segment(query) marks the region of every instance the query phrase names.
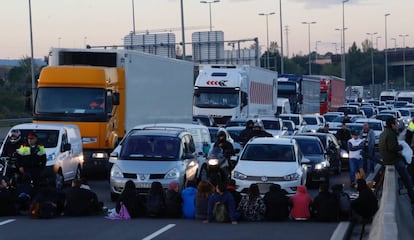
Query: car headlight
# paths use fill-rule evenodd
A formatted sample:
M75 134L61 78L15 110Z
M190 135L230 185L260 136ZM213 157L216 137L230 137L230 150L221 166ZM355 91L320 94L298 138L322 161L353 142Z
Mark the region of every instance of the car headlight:
M325 161L322 162L317 164L316 163L315 168L316 170L320 170L325 168L329 166L329 163Z
M111 178L112 177L122 178L123 176L123 174L120 168L115 164L114 164L111 169L110 176L111 174Z
M299 178L299 174L298 173L294 173L292 174L286 175L283 177L285 181L293 181L298 179Z
M54 161L55 157L55 153L53 153L47 156L47 161L49 162L50 161Z
M208 161L208 165L214 166L219 164L219 160L217 159L209 159Z
M348 152L344 151L341 151L340 155L341 153L341 158L349 158L349 156Z
M247 179L247 176L237 171L234 171L233 174L233 178L238 179L244 180Z
M171 178L176 179L180 177L180 171L179 173L178 169L174 168L170 170L170 172L169 170L165 176L165 178Z

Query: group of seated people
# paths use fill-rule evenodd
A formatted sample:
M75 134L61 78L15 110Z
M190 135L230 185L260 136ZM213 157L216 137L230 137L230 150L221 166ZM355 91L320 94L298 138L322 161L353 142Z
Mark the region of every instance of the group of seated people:
M351 201L348 195L344 192L341 184L334 185L330 191L327 184L321 184L319 188L319 194L313 198L307 191L306 186L298 186L297 193L289 197L286 191L277 184L270 185L269 191L262 196L257 184L251 184L247 194L240 194L236 189L234 180L229 180L228 184L220 183L215 186L206 180L198 183L189 180L181 191L178 182L174 181L170 182L167 190L164 190L162 184L157 181L153 182L147 195L141 195L137 193L135 183L131 180L127 181L124 189L117 200L115 211L119 213L123 204L131 218L143 217L160 218L184 218L201 220L205 223L214 222L229 222L236 224L240 221L276 221L293 220L340 221L371 219L378 209L377 198L367 185L364 179L358 179L357 184L358 198ZM15 188L8 186L6 179L2 178L0 186L0 216L26 214L34 218L51 218L62 215L69 216L86 216L103 214L103 204L99 202L96 194L89 187L84 180L76 179L72 181L72 186L64 191L58 190L45 180L35 193L30 186L30 181Z
M0 183L0 216L27 215L33 218L51 218L62 215L69 216L82 216L97 215L102 213L103 203L98 201L97 195L92 191L84 179L73 179L71 187L64 190L58 189L52 180L47 178L42 179L38 186L34 187L30 179L25 177L17 184L11 184L7 177L2 177Z
M136 195L134 181L128 181L123 192L118 199L116 209L118 213L123 203L131 217L159 217L196 219L201 220L205 223L214 222L229 222L236 224L240 221L274 221L293 220L342 221L372 219L378 208L378 203L375 195L367 185L364 179L359 179L357 189L359 193L359 197L351 201L349 195L343 191L343 186L339 184L332 186L332 192L326 184L320 184L319 193L314 199L309 195L305 186L299 186L296 194L290 197L278 184L273 184L269 187L269 191L262 196L257 184L251 184L247 194L242 194L235 190L235 181L230 179L227 185L219 183L216 187L207 181L200 181L197 186L194 181L188 181L180 194L178 183L174 181L170 183L168 189L164 191L160 182L153 182L147 197Z

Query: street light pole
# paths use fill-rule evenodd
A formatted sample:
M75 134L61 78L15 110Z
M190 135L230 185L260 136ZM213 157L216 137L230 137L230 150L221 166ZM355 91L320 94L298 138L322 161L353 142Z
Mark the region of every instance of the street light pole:
M200 3L210 4L209 5L209 10L210 26L210 33L212 30L212 19L211 8L211 4L213 3L217 3L221 1L219 0L212 0L208 1L200 1Z
M266 58L267 63L265 68L270 69L269 56L269 42L268 25L268 19L269 15L274 15L275 13L276 12L271 12L269 13L260 13L257 15L261 16L265 16L266 18L266 27L267 43L267 52L266 50L267 60Z
M32 21L31 4L31 0L28 0L29 10L29 15L30 33L30 40L31 58L31 80L32 90L31 94L32 100L32 107L34 110L35 92L36 88L35 86L34 67L34 53L33 40Z
M378 39L382 38L380 37L382 36L377 36L376 39L376 48L378 51Z
M371 37L371 50L370 48L371 54L371 72L372 76L371 74L372 82L372 88L371 92L373 93L374 83L374 68L373 53L374 49L373 44L373 36L377 34L377 32L372 32L374 33L365 33Z
M280 36L281 46L280 50L281 66L281 74L284 74L284 52L283 47L284 49L283 43L283 39L282 18L282 5L281 0L279 0L280 17Z
M398 35L403 38L403 76L404 90L406 90L406 68L405 64L406 66L405 59L405 37L407 37L410 35L406 34L400 34L402 35Z
M308 26L308 46L309 54L308 58L309 66L309 75L311 75L311 46L310 42L311 44L310 35L310 25L312 24L316 24L316 22L314 21L312 22L302 22L302 24L307 24Z
M388 90L388 60L387 51L388 53L387 44L387 18L390 14L391 13L387 13L383 16L385 16L385 33L384 37L385 41L384 51L385 57L385 82L386 90Z
M181 26L182 42L182 50L183 50L182 54L182 58L184 61L186 56L186 52L185 35L184 18L184 11L183 4L183 0L180 0L181 14Z
M341 77L344 79L346 79L346 73L345 56L345 22L344 7L345 3L349 1L350 0L343 0L342 3L342 37L341 54Z

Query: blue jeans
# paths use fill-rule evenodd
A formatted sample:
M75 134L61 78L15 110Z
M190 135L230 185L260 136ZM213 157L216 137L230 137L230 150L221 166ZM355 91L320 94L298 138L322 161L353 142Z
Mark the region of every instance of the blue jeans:
M349 166L350 178L351 184L355 183L355 175L359 170L360 169L364 167L363 165L363 161L362 159L350 158L349 161Z
M400 176L403 182L405 187L406 187L407 191L412 203L414 203L414 195L413 184L406 165L404 162L404 160L399 160L394 164L395 168Z

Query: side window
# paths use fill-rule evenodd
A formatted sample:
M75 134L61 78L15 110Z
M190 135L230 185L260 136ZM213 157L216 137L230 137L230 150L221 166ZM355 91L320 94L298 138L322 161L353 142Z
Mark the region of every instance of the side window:
M65 132L67 131L63 132L62 137L62 145L69 143L68 142L67 132Z
M191 135L185 135L183 138L185 144L184 145L185 149L184 149L185 151L183 152L188 153L194 153L195 151L195 145L193 139Z

